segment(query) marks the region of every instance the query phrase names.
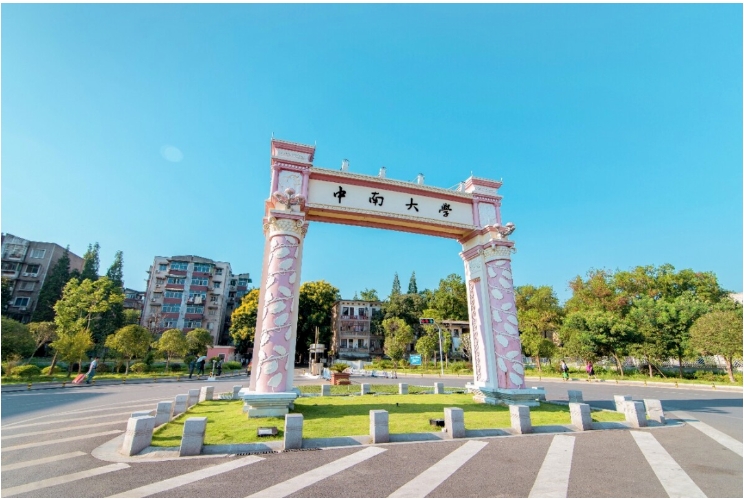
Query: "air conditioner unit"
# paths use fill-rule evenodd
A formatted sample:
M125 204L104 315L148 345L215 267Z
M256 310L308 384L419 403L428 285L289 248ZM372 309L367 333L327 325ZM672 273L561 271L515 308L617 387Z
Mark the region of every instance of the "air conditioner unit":
M28 277L29 275L29 273L25 272L27 273L23 273L24 278L25 277Z
M152 297L151 300L153 302L155 302L157 299L154 297Z

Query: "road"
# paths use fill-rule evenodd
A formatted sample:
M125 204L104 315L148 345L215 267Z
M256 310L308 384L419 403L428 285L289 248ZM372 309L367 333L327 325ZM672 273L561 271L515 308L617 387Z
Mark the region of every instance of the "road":
M232 385L248 379L86 387L2 394L1 441L2 497L246 497L390 497L610 497L742 497L742 393L555 381L532 382L546 388L549 400L567 400L567 389L580 389L589 404L611 408L612 394L632 395L634 399L660 398L669 417L689 418L688 424L640 431L616 430L554 435L550 434L338 448L248 456L202 457L156 462L112 463L96 459L90 453L124 431L131 411L154 408L156 402L205 384L214 385L217 393L231 390ZM367 379L354 378L354 382L431 384L442 379L435 378ZM444 378L445 386L464 386L469 378ZM297 384L317 382L298 378Z

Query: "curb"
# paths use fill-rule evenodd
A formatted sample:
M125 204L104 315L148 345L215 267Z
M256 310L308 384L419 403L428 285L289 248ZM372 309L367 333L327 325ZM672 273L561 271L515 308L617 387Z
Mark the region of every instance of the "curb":
M602 379L594 380L587 380L574 378L570 378L569 382L590 384L597 383L612 384L616 385L677 389L699 390L718 391L724 391L744 393L744 387L740 386L705 384L698 384L670 382L653 382L629 380L606 380ZM560 378L525 376L525 380L540 382L560 381Z

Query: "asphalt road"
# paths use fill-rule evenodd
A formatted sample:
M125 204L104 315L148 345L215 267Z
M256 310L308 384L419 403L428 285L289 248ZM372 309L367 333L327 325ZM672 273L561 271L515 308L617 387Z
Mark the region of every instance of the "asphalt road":
M201 381L109 386L93 386L2 394L1 441L2 497L106 497L117 494L132 497L289 497L523 497L531 496L582 497L654 497L679 496L742 497L742 393L573 382L530 382L546 388L549 400L567 400L567 389L582 389L585 401L595 406L611 408L613 394L632 395L634 399L660 398L669 418L679 411L692 418L688 424L639 431L615 430L553 435L549 434L352 447L250 456L202 457L156 462L112 463L96 459L90 452L124 432L129 412L153 408L158 400L168 400L190 388L213 384L217 393L231 390L232 384L247 383L246 377L212 382ZM436 378L353 378L355 382L429 384L443 380ZM470 378L446 378L444 386L464 386ZM297 384L318 382L298 378Z

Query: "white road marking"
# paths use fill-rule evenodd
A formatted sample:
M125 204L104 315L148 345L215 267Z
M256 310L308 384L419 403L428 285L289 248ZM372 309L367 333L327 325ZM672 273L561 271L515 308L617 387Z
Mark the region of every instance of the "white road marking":
M103 436L123 433L124 430L113 430L110 431L98 433L52 440L48 440L7 447L2 447L0 450L3 452L18 450L36 447L45 446L61 443Z
M23 428L31 427L36 426L56 424L61 423L73 423L79 421L94 419L98 419L110 417L117 417L125 415L129 415L135 411L129 410L129 411L112 414L107 414L101 415L67 419L48 421L18 425L10 427L2 427L5 429L13 430Z
M108 422L93 424L88 424L75 426L71 426L50 430L23 433L11 435L3 435L0 440L5 440L24 437L49 434L77 430L82 430L90 428L120 424L125 424L127 421L118 421Z
M700 431L715 441L731 450L740 456L743 456L743 444L730 436L697 419L691 414L684 412L683 411L671 411L687 423Z
M648 432L632 431L630 432L647 461L667 493L671 498L684 497L696 497L703 498L707 497L656 439Z
M125 463L116 463L84 471L38 481L18 486L0 490L3 497L30 492L44 488L51 487L103 474L129 468L129 465Z
M487 442L472 440L467 442L452 452L410 481L392 493L389 497L402 498L410 498L425 497L448 478L470 459L481 450L488 445Z
M249 456L244 458L223 463L219 465L208 467L195 471L157 482L117 494L108 497L115 498L119 497L130 498L141 498L166 491L226 472L251 464L264 460L264 458L253 456Z
M553 439L528 497L538 497L563 498L567 497L567 492L571 468L575 437L562 435L555 435Z
M89 408L44 415L11 423L4 425L0 428L7 428L16 426L25 423L41 419L52 418L65 415L85 413L96 412L119 409L123 407L140 407L144 405L148 402L162 401L165 397L160 397L158 398L141 399L125 402L121 402L96 406Z
M248 497L272 498L282 498L351 467L385 451L385 449L378 447L367 447L367 448L345 457L331 462L312 470L258 492Z
M1 469L3 472L8 471L25 468L26 467L34 466L65 460L71 458L82 456L88 454L80 451L76 451L74 452L52 456L44 458L16 463L12 464L2 465Z

